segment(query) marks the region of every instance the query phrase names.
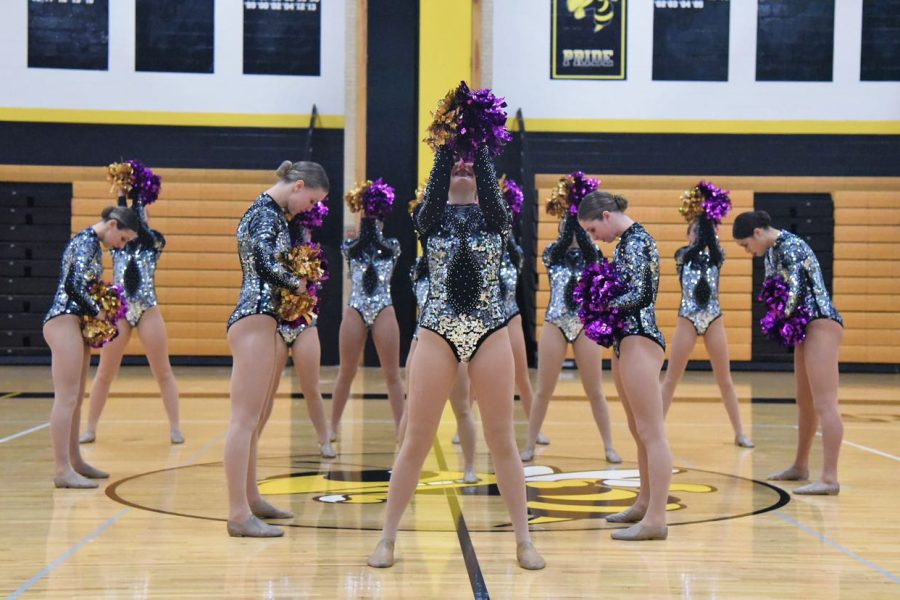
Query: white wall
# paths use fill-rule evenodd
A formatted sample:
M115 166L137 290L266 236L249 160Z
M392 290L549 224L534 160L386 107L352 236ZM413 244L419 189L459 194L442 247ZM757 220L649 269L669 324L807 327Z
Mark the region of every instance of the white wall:
M344 44L345 10L344 1L328 0L322 2L322 61L320 77L296 76L248 75L242 74L243 4L240 0L215 0L214 74L135 72L135 0L109 0L109 71L88 71L53 69L28 69L27 64L27 30L28 0L0 0L0 119L4 108L26 108L209 113L268 114L308 114L314 102L322 115L344 115Z
M729 82L680 82L652 80L653 0L629 0L627 22L627 80L621 81L550 80L551 9L549 0L494 0L492 84L497 94L505 96L512 110L521 107L526 119L719 120L774 120L875 121L900 119L900 82L860 82L862 0L837 0L835 19L834 82L755 82L757 2L750 0L731 0L730 20Z

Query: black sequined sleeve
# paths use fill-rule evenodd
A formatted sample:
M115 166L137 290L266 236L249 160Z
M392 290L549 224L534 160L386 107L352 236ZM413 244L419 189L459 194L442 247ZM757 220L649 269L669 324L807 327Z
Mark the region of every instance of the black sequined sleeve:
M682 273L685 262L685 256L689 248L688 246L684 246L676 251L674 258L675 258L675 262L676 270L680 278Z
M497 178L496 173L488 148L481 145L476 152L474 168L480 207L489 228L504 236L509 233L511 226L511 217L509 208L503 197Z
M260 211L249 224L250 237L254 240L253 247L254 263L256 271L261 279L275 286L293 290L300 286L300 279L294 275L278 260L277 253L277 219L282 217L270 211Z
M65 278L64 289L69 299L73 301L89 316L97 316L101 310L100 306L91 298L88 288L87 268L91 261L94 254L98 251L96 239L93 235L89 238L80 235L74 242L77 246L72 249L74 253L70 268Z
M644 241L637 237L631 237L625 241L624 255L626 264L617 264L617 268L627 270L630 275L630 285L627 291L610 302L608 307L618 309L626 313L633 313L652 304L653 300L653 291L651 263L648 255L648 250Z
M138 218L139 222L138 240L143 247L155 249L157 252L161 252L165 246L166 242L165 237L159 232L150 228L146 208L143 203L136 199L132 203L132 209Z
M441 146L437 150L432 168L424 194L423 202L418 208L414 216L414 220L417 232L424 239L441 221L448 199L451 173L454 162L452 151L445 146Z
M563 227L557 239L546 248L543 257L544 266L549 267L555 264L559 264L564 261L566 254L575 234L576 229L580 227L573 218L567 217L563 224Z
M602 253L584 229L578 226L575 231L575 238L582 252L586 265L597 263L601 257L602 259Z

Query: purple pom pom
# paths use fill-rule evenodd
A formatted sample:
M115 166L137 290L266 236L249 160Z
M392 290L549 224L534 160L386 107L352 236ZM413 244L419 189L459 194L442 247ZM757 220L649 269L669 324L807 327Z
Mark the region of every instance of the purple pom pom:
M365 216L379 220L383 220L390 215L392 206L395 198L395 191L393 187L386 183L382 178L378 178L367 189L363 196L363 209Z
M764 317L760 320L761 329L764 335L788 348L796 346L804 341L806 336L806 328L811 316L807 308L802 306L789 315L784 314L789 296L789 289L785 281L779 274L765 279L758 299L766 305L767 311Z
M132 189L136 198L142 205L146 206L156 201L160 193L161 181L159 176L155 175L151 169L145 166L142 162L135 160L129 160L126 162L132 166Z
M599 187L600 183L598 179L586 176L585 172L577 171L569 175L567 183L569 190L569 212L573 215L577 215L579 205L585 196L594 191Z
M521 213L524 201L524 194L521 187L516 181L505 177L501 179L501 188L505 200L511 211L513 216L517 216Z
M504 109L507 105L504 98L495 96L490 89L471 90L463 80L457 89L453 104L460 109L456 121L456 135L450 140L449 145L456 155L466 162L473 162L477 148L485 145L493 156L499 155L504 145L513 138L506 128L507 113Z
M716 225L720 224L730 211L732 206L728 191L715 186L712 182L706 181L702 181L696 186L704 198L702 205L707 217Z
M299 226L309 229L318 228L322 226L325 218L329 212L329 207L326 205L327 197L320 202L315 203L308 211L296 215L294 219L298 221Z
M609 307L610 301L626 291L626 286L620 279L613 264L604 259L597 263L589 265L583 272L573 293L573 298L580 307L578 315L585 327L585 334L588 338L605 347L610 347L625 328L624 315L617 309Z

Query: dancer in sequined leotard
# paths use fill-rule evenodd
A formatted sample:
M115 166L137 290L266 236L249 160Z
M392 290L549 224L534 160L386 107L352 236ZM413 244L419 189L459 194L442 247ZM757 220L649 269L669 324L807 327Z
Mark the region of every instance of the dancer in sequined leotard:
M256 455L259 435L271 408L272 388L281 371L276 362L277 334L277 302L279 289L299 290L306 283L291 272L279 259L291 248L286 213L292 216L311 209L314 204L323 200L329 188L327 175L318 163L285 161L276 172L280 180L257 198L244 215L237 228L237 243L243 278L237 306L228 321L228 341L233 357L231 384L231 418L225 444L224 460L229 500L228 532L230 536L275 537L283 535L282 529L264 523L258 517L290 518L290 512L279 510L263 500L257 488Z
M550 282L551 294L538 347L538 392L529 420L528 437L521 455L523 461L532 461L535 455L535 444L540 442L539 433L558 380L568 344L572 344L583 388L590 403L593 417L603 440L607 462L620 464L621 460L613 445L608 403L602 388L602 348L586 337L572 297L572 291L586 265L597 261L600 255L596 247L578 223L575 215L568 215L560 224L559 238L547 247L543 255L543 260Z
M659 280L659 257L655 242L648 232L624 213L628 203L625 198L597 190L587 195L578 208L579 223L594 239L609 242L619 238L613 261L620 280L626 285L627 291L610 302L609 308L618 309L624 317L624 328L614 341L613 371L616 387L628 418L629 428L637 444L640 474L640 493L627 511L606 517L609 522L636 524L626 529L612 533L614 539L630 541L639 540L662 539L667 537L666 512L672 465L672 458L664 427L664 410L659 381L665 347L664 337L656 325L655 304Z
M533 547L528 529L524 475L516 447L512 419L514 366L500 298L498 276L504 236L509 232L510 218L486 147L478 148L474 165L455 161L447 146L439 147L423 202L416 219L417 231L426 241L429 266L429 296L419 324L419 339L412 365L407 430L391 474L382 538L367 563L374 567L391 567L394 562L394 542L400 520L416 489L418 478L433 441L445 402L461 362L467 362L471 384L479 401L486 440L495 466L497 481L516 535L519 566L532 569L543 568L544 562Z
M51 351L51 367L54 390L54 399L50 417L50 430L53 446L56 471L54 481L56 488L97 488L97 483L92 479L107 478L107 474L87 464L81 456L78 441L81 408L90 361L90 348L82 335L81 316L99 316L101 309L88 293L88 286L102 276L102 255L101 242L111 248L122 248L135 237L139 226L137 217L130 209L122 207L107 207L102 214L102 221L76 234L69 243L63 255L59 284L51 307L44 320L43 335Z
M743 431L738 400L731 376L729 355L724 321L719 302L719 274L725 258L717 236L714 223L702 214L688 226L689 245L679 249L675 257L682 290L682 297L676 329L671 345L671 350L662 387L664 405L666 412L673 401L675 389L683 374L698 336L702 336L725 407L734 431L734 443L739 447L751 448L755 446Z
M830 298L818 260L807 243L791 233L771 227L771 218L765 211L744 212L735 219L732 236L739 245L755 257L765 257L766 278L780 275L789 287L784 315L789 316L802 306L809 318L805 339L794 347L794 369L798 415L798 443L794 462L789 468L769 476L770 480L805 480L809 478L809 453L817 431L817 423L821 426L823 446L823 467L819 481L795 489L794 494L835 495L840 491L837 474L839 453L843 435L843 425L838 403L839 372L838 368L839 350L843 335L843 320Z
M356 374L367 336L370 331L375 345L387 389L389 402L396 428L403 414L404 393L399 364L399 328L391 297L391 278L400 254L400 244L396 238L384 238L382 234L383 222L373 217L365 216L361 219L358 239L346 240L342 246L342 251L347 260L351 282L351 294L341 322L339 337L340 364L332 395L332 435L339 433L341 419L349 397L351 385Z
M153 374L160 389L170 428L170 441L174 444L184 443L184 435L180 432L178 390L169 359L166 327L157 303L155 284L156 267L165 244L165 239L161 233L149 228L145 207L140 200L137 190L132 190L132 208L139 218L141 225L137 238L121 249L110 250L113 258L114 281L123 286L128 307L126 317L118 322L119 336L102 348L98 367L92 387L87 427L79 440L82 444L95 442L98 423L108 397L110 387L118 372L125 349L133 329L137 331ZM127 206L124 190L119 190L119 206Z

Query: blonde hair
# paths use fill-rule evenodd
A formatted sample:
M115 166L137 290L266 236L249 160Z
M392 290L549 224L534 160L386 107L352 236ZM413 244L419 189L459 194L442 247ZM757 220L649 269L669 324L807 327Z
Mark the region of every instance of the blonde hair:
M293 162L285 159L275 171L275 173L282 182L293 182L301 180L309 187L315 189L329 190L329 182L328 177L323 167L319 163L308 161L303 161Z

